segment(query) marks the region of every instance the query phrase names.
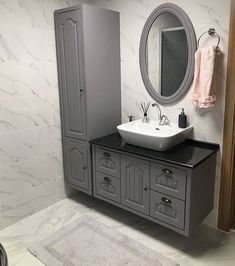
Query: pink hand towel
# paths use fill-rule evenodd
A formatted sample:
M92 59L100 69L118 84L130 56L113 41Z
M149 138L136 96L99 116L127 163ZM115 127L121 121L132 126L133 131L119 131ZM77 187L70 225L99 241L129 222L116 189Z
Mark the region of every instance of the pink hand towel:
M198 48L195 54L195 68L193 86L194 93L193 94L192 101L195 106L199 108L206 108L214 106L216 100L216 96L215 67L217 60L217 56L220 52L219 48L212 46L210 47Z

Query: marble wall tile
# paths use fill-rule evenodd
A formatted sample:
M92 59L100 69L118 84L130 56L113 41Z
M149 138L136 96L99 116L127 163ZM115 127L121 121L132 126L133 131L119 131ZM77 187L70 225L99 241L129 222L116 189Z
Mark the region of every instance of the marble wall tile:
M59 97L58 93L56 94L51 94L47 99L48 104L52 107L52 129L53 141L54 149L57 150L61 150L62 148L62 144L61 125L60 109L59 102Z
M51 131L48 127L37 127L39 128L26 129L0 135L0 167L6 166L15 163L44 154L53 153L53 147L52 143L53 141Z
M2 97L0 100L0 115L1 119L0 124L0 134L17 130L28 128L43 126L52 126L53 124L52 108L46 101L39 97L35 96L30 96L26 97Z
M4 24L0 24L0 33L1 31L0 40L0 61L5 62L20 62L24 63L41 62L47 61L48 62L56 62L55 41L54 30L46 29L37 29L16 27L8 26Z
M57 69L56 62L40 62L28 63L6 62L0 62L0 98L4 97L27 96L41 96L50 93L58 93Z
M55 178L54 180L44 183L32 189L19 193L12 197L8 199L2 200L2 214L3 226L5 227L16 222L17 221L26 217L58 201L58 198L56 188L56 183Z
M54 154L46 155L24 161L5 167L1 168L0 175L0 200L5 200L12 197L20 192L29 190L34 188L42 184L50 181L55 179L55 178L63 175L62 162L58 157L58 156Z
M169 1L165 0L108 0L90 0L89 2L97 6L108 8L116 10L120 12L122 17L124 17L128 20L128 15L129 13L129 18L133 18L133 16L137 16L145 20L154 9L161 4L170 2L176 4L185 10L189 16L192 21L204 20L205 18L214 19L221 18L229 16L230 8L230 1L210 0L193 0L189 1L185 0L173 0ZM130 19L129 22L134 25L135 21Z

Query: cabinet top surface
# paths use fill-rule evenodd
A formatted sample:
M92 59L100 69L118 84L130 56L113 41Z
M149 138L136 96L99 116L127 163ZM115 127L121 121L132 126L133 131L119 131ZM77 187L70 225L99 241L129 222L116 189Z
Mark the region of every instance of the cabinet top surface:
M161 151L157 151L144 148L128 144L126 144L118 133L114 133L100 138L95 139L90 141L91 144L97 145L108 148L144 157L157 160L164 162L173 163L180 166L191 168L193 168L197 166L206 159L219 150L219 145L209 143L190 140L186 140L186 141L174 147L169 150L163 152Z

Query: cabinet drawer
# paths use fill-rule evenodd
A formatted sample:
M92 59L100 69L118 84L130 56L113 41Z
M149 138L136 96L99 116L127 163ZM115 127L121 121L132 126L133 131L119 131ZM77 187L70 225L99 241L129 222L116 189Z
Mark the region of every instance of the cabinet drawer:
M96 172L96 193L104 197L120 203L120 179L107 175L104 174L97 171Z
M169 224L173 225L182 229L184 229L184 220L185 206L185 202L181 200L173 198L163 194L154 191L150 191L150 216L151 216Z
M186 179L186 171L181 170L176 168L154 163L152 163L151 166L151 178L150 185L151 189L183 200L185 199Z
M118 178L120 178L120 155L117 153L107 150L99 148L96 148L96 170L106 174L108 174Z

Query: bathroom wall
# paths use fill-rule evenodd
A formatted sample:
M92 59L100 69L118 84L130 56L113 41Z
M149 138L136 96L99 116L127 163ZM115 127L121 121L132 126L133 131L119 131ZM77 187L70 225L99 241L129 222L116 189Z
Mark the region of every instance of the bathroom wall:
M60 120L55 47L53 10L77 4L81 1L59 0L1 0L0 5L0 206L0 227L4 227L37 211L57 201L66 196L63 183L63 177L61 151Z
M140 105L140 101L153 101L146 91L141 78L139 67L139 60L138 56L139 50L139 42L142 30L145 22L150 13L158 6L163 3L172 2L183 8L190 18L194 26L197 37L211 27L214 27L221 37L221 42L220 47L223 52L223 57L220 64L220 68L217 70L218 82L218 89L216 106L209 110L197 110L191 105L192 90L178 103L168 106L162 106L163 114L166 114L172 122L177 122L177 117L179 112L178 107L184 107L190 123L194 126L194 132L191 137L198 140L213 142L222 144L224 107L225 84L228 37L230 0L193 0L195 1L179 0L165 1L159 0L90 0L96 5L118 11L120 12L121 34L121 63L122 95L122 117L124 122L127 121L127 116L131 114L138 118L142 116ZM218 194L220 175L220 152L218 156L217 171L215 194L215 207L213 211L205 221L208 225L216 226L217 218ZM216 44L217 40L213 38L209 39L205 37L201 41L201 45ZM152 119L157 118L157 110L150 109L150 116Z

